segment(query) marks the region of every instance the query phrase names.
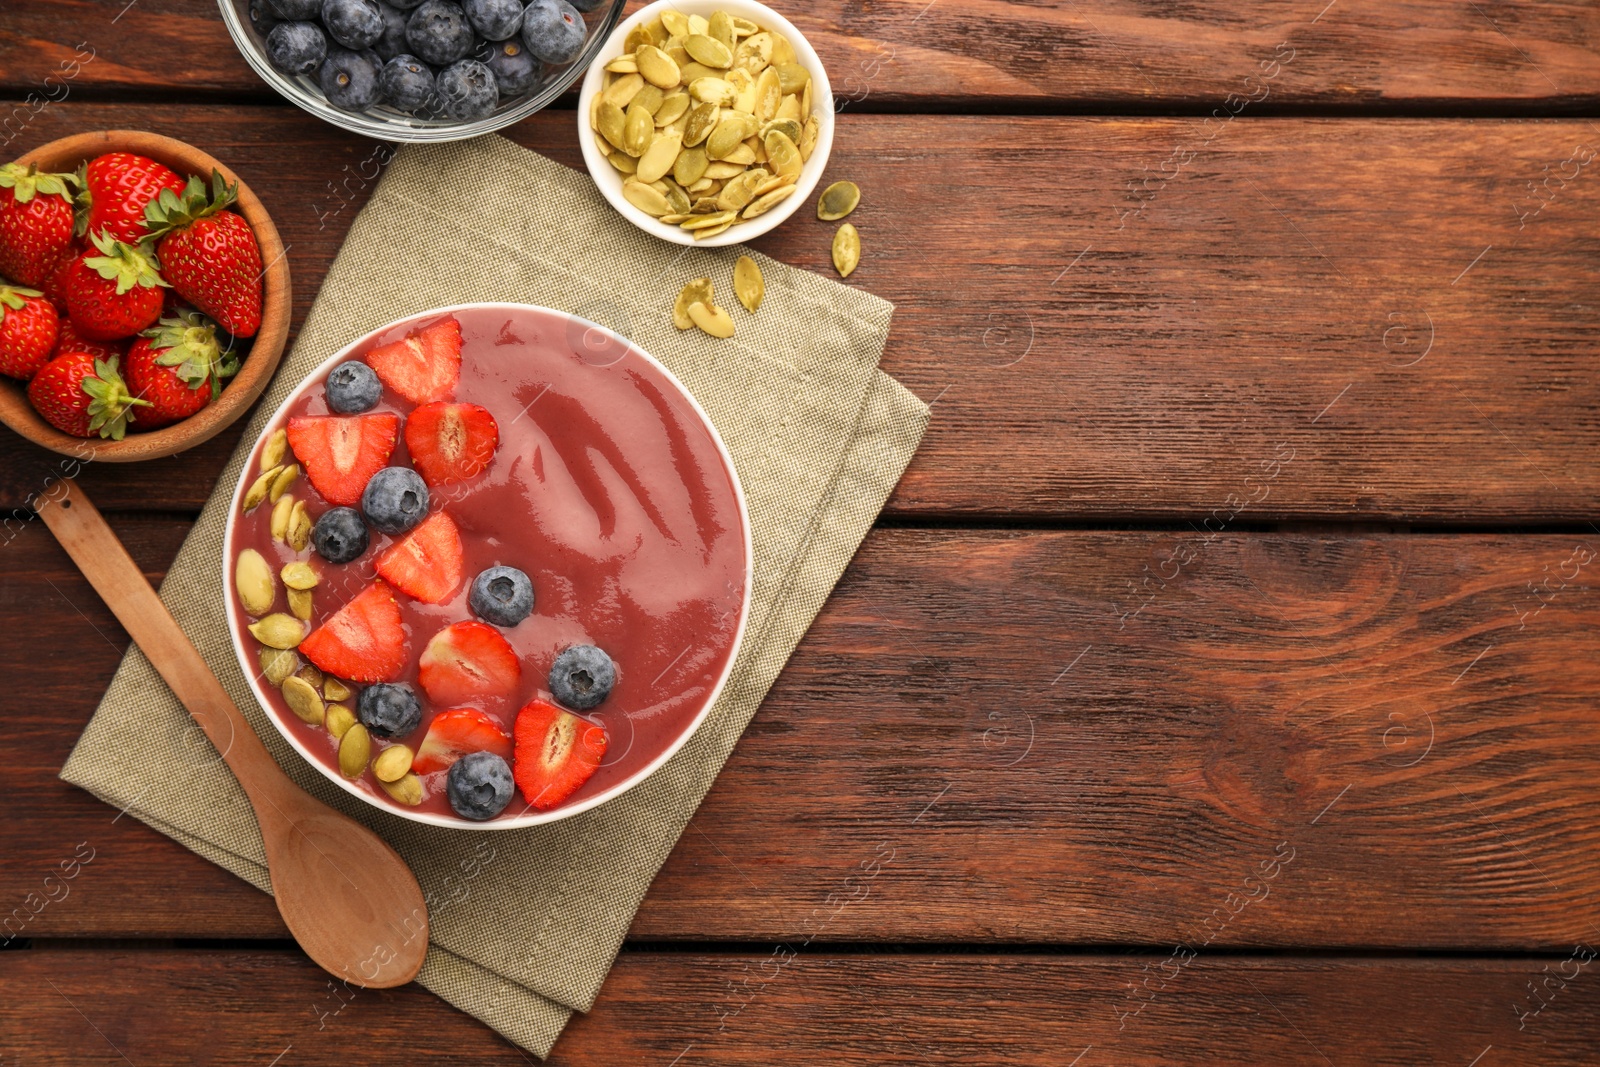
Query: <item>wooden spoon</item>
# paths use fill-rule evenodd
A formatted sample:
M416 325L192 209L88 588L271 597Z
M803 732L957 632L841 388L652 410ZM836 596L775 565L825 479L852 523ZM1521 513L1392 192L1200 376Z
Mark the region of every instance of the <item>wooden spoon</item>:
M223 757L248 796L262 834L275 899L288 928L306 953L325 970L361 987L388 988L410 982L420 970L428 945L428 920L423 892L403 859L371 830L309 796L285 775L94 506L71 479L60 482L64 491L38 504L41 518Z

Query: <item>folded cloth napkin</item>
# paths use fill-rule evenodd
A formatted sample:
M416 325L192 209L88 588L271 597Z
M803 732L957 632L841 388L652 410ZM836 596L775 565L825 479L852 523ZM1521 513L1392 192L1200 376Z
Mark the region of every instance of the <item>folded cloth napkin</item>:
M738 336L727 341L673 328L668 311L677 290L691 277L711 276L727 306L737 249L678 248L638 232L603 201L587 177L493 135L462 143L402 148L354 225L299 335L162 587L161 595L276 758L300 786L374 828L408 860L428 897L432 942L418 982L541 1057L547 1054L572 1011L590 1008L648 886L908 464L929 419L927 407L877 368L893 308L881 299L757 255L767 287L760 313L738 317ZM663 361L701 402L733 456L748 500L755 556L752 612L731 677L708 720L676 756L631 792L582 815L544 826L499 833L416 825L354 800L308 766L271 727L247 687L226 633L220 561L226 510L250 447L281 400L328 354L386 321L430 307L473 301L515 301L544 305L611 326ZM266 891L270 889L260 837L245 794L139 650L131 647L61 775Z

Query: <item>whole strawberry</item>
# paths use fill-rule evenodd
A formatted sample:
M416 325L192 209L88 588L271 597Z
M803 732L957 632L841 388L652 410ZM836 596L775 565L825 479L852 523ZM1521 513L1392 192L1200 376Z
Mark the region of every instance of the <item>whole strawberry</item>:
M81 336L68 318L62 317L60 322L52 357L75 351L84 352L103 360L124 357L128 345L122 341L109 341L91 340Z
M63 253L72 246L74 223L73 194L76 177L70 174L38 173L36 165L10 163L0 166L0 274L29 287L41 284Z
M145 206L165 189L178 191L184 188L184 179L166 166L146 157L124 152L114 152L88 161L79 173L79 181L82 187L78 200L86 209L84 224L80 226L79 233L97 234L105 230L114 238L132 244L146 236Z
M30 401L41 416L62 432L80 437L99 436L119 440L123 437L136 407L147 406L147 402L131 397L118 371L116 360L97 360L86 352L73 352L51 359L30 381L27 392Z
M138 413L134 429L141 430L156 429L197 413L222 392L223 380L238 371L238 361L229 350L223 350L217 342L215 324L196 312L177 318L163 319L159 326L145 331L130 347L124 367L129 391L152 406Z
M93 236L94 248L75 259L61 280L61 288L69 317L79 333L90 340L111 340L131 336L154 323L160 315L166 283L158 273L159 265L151 255L138 247L114 239L107 234L98 233Z
M64 279L75 260L91 247L81 239L75 239L61 253L45 277L37 286L63 316L67 310L62 288Z
M181 195L166 189L144 209L152 240L160 240L157 249L164 275L175 291L237 337L252 337L260 328L263 295L261 252L249 224L238 213L225 209L237 199L237 185L229 186L220 173L214 170L209 190L204 179L191 178Z
M0 373L23 380L29 380L51 359L59 328L59 318L55 308L36 290L0 285Z

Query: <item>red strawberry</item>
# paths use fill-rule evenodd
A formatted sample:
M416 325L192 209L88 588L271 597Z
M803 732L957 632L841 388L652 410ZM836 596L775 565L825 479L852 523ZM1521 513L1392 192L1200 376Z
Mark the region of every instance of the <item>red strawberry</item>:
M9 163L0 168L0 274L27 286L38 286L44 281L63 253L73 245L74 212L72 195L76 177L70 174L38 173L37 166Z
M83 242L75 240L61 254L38 287L64 317L67 309L63 286L66 278L77 259L91 247ZM63 326L68 321L63 317Z
M469 480L485 470L493 458L498 442L498 426L489 410L477 405L436 402L417 407L408 418L405 427L405 440L414 466L431 487Z
M493 752L509 762L512 757L512 739L498 722L481 710L469 706L442 711L434 717L412 763L412 770L419 775L445 770L461 756L478 751Z
M477 621L462 621L446 627L431 639L419 658L419 684L435 704L450 705L470 702L485 698L509 696L520 685L521 667L515 653L504 637L493 627Z
M55 346L52 354L57 356L73 351L86 352L100 359L121 358L126 354L126 344L119 341L104 341L90 340L81 336L68 318L59 319L59 326Z
M392 412L355 416L307 416L290 418L287 429L288 440L315 490L334 505L355 506L372 476L386 465L397 440L400 419Z
M400 609L391 591L382 581L375 581L304 638L297 650L325 673L362 683L391 681L398 677L405 665L408 653Z
M62 279L62 292L69 316L80 334L92 340L111 340L132 336L154 323L160 315L165 283L158 274L159 263L139 248L98 233L93 236L94 248L75 259Z
M130 395L117 369L117 360L98 360L85 352L71 352L48 361L31 380L28 387L29 400L41 416L61 431L79 437L98 436L121 440L133 415L133 408L148 404Z
M447 399L452 395L459 380L462 340L459 323L450 316L411 333L401 340L377 347L367 354L366 361L386 385L417 405Z
M24 380L30 379L51 359L59 330L59 317L53 305L37 290L0 285L0 373Z
M379 556L375 564L378 574L391 584L419 601L432 604L442 603L454 593L462 580L462 545L457 526L447 513L440 511L430 516L403 538L392 545Z
M607 737L604 728L536 697L520 710L515 721L515 755L513 777L529 805L536 810L550 810L564 801L590 778L603 760L607 747Z
M82 187L78 201L86 207L85 219L78 232L94 235L106 230L115 239L132 244L145 237L148 231L145 215L145 206L166 188L179 193L185 186L185 180L162 163L131 153L115 152L92 159L79 171L78 180Z
M237 337L253 337L261 324L263 291L261 250L249 225L239 214L225 209L237 199L237 185L229 186L219 172L213 171L210 192L204 180L194 176L180 195L166 188L144 208L151 237L160 239L157 249L164 275L178 293Z
M158 327L147 330L133 342L125 361L125 373L130 392L152 404L149 410L140 412L134 428L142 431L166 426L196 413L221 394L223 379L237 372L238 360L230 350L222 350L216 339L215 324L195 311L183 317L163 319Z

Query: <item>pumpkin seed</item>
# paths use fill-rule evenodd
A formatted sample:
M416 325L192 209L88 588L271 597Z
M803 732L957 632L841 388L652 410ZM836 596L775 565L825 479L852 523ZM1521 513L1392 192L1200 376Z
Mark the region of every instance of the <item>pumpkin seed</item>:
M737 94L730 83L722 78L710 77L700 77L689 84L689 93L694 99L704 102L717 104L721 106L730 106L737 100Z
M417 775L408 772L395 782L387 782L380 779L378 784L393 800L407 806L419 806L423 799L423 787L421 779Z
M810 80L810 75L806 68L796 62L785 62L775 66L781 90L785 94L791 94L798 93Z
M695 241L703 241L721 234L730 228L736 220L736 216L716 226L693 231L692 235Z
M671 207L665 196L647 184L631 179L623 183L622 194L629 203L650 215L658 217L670 213Z
M796 188L791 184L773 190L758 197L745 208L742 215L743 219L753 219L765 213L792 194Z
M596 129L611 145L619 151L623 149L625 142L626 115L621 108L608 100L602 100L597 113Z
M661 22L666 31L673 36L686 36L689 32L688 16L673 9L664 9L659 16Z
M758 74L771 63L773 55L773 39L770 33L764 31L751 34L735 48L734 64L745 69L753 74Z
M313 664L308 663L296 671L296 675L309 683L315 688L320 689L324 682L325 676L321 670Z
M328 706L326 710L325 725L331 735L340 740L350 728L358 723L358 718L350 708L343 704L336 703Z
M686 91L676 90L665 96L661 103L654 111L655 121L658 128L671 124L686 114L692 102Z
M803 162L808 160L816 148L820 135L820 125L814 115L807 120L802 130L801 139L798 144Z
M312 616L314 595L311 590L288 589L286 594L288 605L292 614L299 619L309 622Z
M707 33L728 49L731 63L731 51L736 41L736 33L732 18L727 12L718 10L709 17Z
M665 224L674 225L686 220L692 216L687 213L674 212L660 217L660 221Z
M813 83L809 79L801 91L800 102L801 114L808 117L813 115Z
M700 301L689 305L688 313L695 326L708 335L723 339L734 336L734 324L730 316L722 309L708 306Z
M764 280L758 264L749 256L741 255L736 262L733 277L734 292L747 311L754 313L759 309L764 296Z
M665 177L660 182L667 187L665 194L672 209L672 214L686 215L690 211L691 201L687 193L673 178Z
M281 464L287 452L287 437L285 429L281 428L276 430L268 437L263 449L260 461L260 471L264 473Z
M775 69L769 67L761 71L756 84L756 102L755 116L760 123L764 123L776 117L782 101L782 95L778 75Z
M691 34L685 38L684 45L689 54L697 61L707 66L720 69L726 69L732 66L733 56L731 48L715 37L703 34Z
M638 72L624 75L602 92L603 100L620 108L626 108L645 83L644 78Z
M832 259L836 269L841 277L848 277L859 264L861 249L859 233L852 223L845 222L836 233L832 245Z
M698 180L685 187L687 192L691 195L704 194L709 195L714 193L720 183L709 178L703 176Z
M639 104L655 115L664 101L667 93L653 84L646 84L634 97L630 104Z
M731 220L736 216L735 212L725 210L710 214L698 215L679 225L682 229L692 231L712 227Z
M799 102L796 96L792 94L782 97L778 108L775 117L779 119L791 119L798 122L801 117L801 112Z
M711 193L695 200L691 208L691 215L704 215L713 214L725 210L718 205L717 197Z
M803 129L799 122L791 118L781 118L772 120L762 125L759 130L759 136L764 139L771 132L780 132L791 141L798 145Z
M623 142L623 150L628 154L637 158L642 156L649 147L655 136L654 116L646 109L640 105L630 104L626 112Z
M284 541L288 531L289 519L294 503L294 498L290 495L285 494L279 498L273 508L269 522L269 531L273 540L280 543Z
M285 538L289 547L298 552L307 549L313 524L304 501L296 501L292 507ZM290 499L286 496L279 501Z
M709 163L704 176L714 180L724 180L734 177L743 172L745 168L741 165L729 163L725 161L714 161Z
M709 78L725 80L726 71L708 66L690 58L685 51L685 58L680 64L682 84L686 86L702 78Z
M626 176L631 176L636 172L638 161L620 150L607 153L607 159L618 172Z
M845 218L858 206L860 195L859 188L851 181L839 181L830 185L819 198L817 210L817 218L824 221L835 221Z
M258 617L265 615L270 611L276 596L273 574L264 558L256 549L246 548L239 553L235 569L235 583L240 601L248 614Z
M281 465L271 468L261 473L248 489L242 500L242 510L247 513L252 510L266 500L272 485L282 469Z
M736 67L727 72L726 79L735 89L736 97L733 105L734 109L754 115L756 94L756 79L749 71Z
M680 70L678 64L664 51L653 45L643 45L636 52L638 72L646 81L661 89L674 89L680 84Z
M725 158L737 148L745 138L751 136L756 130L756 123L752 117L737 111L729 111L707 139L706 150L708 157L713 160L720 160Z
M414 756L412 750L404 744L395 744L384 749L373 762L373 772L380 782L387 783L396 782L410 772Z
M697 34L702 35L706 35L709 27L708 17L693 13L689 13L688 18L689 31L691 35Z
M760 179L755 177L755 172L748 171L729 181L714 202L722 210L739 211L755 197L755 185Z
M720 115L720 107L715 102L698 102L688 113L685 126L684 141L685 146L695 146L701 144L717 126Z
M268 494L268 500L275 504L278 500L299 475L300 469L299 464L291 464L282 470L274 480Z
M775 175L764 179L754 188L754 196L759 197L778 189L795 184L792 176L782 175Z
M645 23L640 23L631 29L625 39L623 47L626 53L635 53L641 44L654 44L656 43Z
M322 725L325 719L326 707L321 697L310 683L298 676L291 676L283 681L281 688L285 701L293 712L305 722L315 725Z
M768 31L772 41L772 52L769 62L774 65L780 65L798 63L798 57L791 42L783 35L776 31Z
M265 616L257 622L248 627L249 632L261 643L270 647L280 649L292 649L297 647L306 634L306 626L302 621L282 613L274 613Z
M683 35L673 35L658 46L679 66L680 72L684 66L694 62L683 46Z
M259 651L259 659L263 675L272 686L281 686L285 680L295 672L300 662L298 656L292 651L267 647L262 647Z
M656 135L650 146L639 159L636 174L637 180L649 183L660 179L670 171L677 159L682 147L682 133L669 135Z
M708 276L694 279L685 285L676 299L672 313L672 320L677 329L684 330L691 328L694 324L688 314L689 304L698 303L710 304L713 296L713 282Z
M640 72L635 54L624 54L606 64L604 69L609 72L618 73L635 73Z
M760 26L752 21L736 15L730 15L730 21L736 36L745 37L760 32Z
M747 141L741 141L733 150L723 157L724 161L742 166L747 166L756 162L756 152Z
M358 721L345 730L341 738L338 753L338 761L341 772L346 778L357 778L365 771L371 754L371 737L366 727Z
M682 186L687 187L702 179L709 164L709 159L703 147L693 147L682 150L674 163L673 174L676 181Z
M775 173L792 177L797 181L804 165L797 147L790 139L780 132L775 131L764 137L764 142L770 162Z
M342 701L354 694L343 682L336 678L329 676L325 678L322 689L324 697L330 701Z

